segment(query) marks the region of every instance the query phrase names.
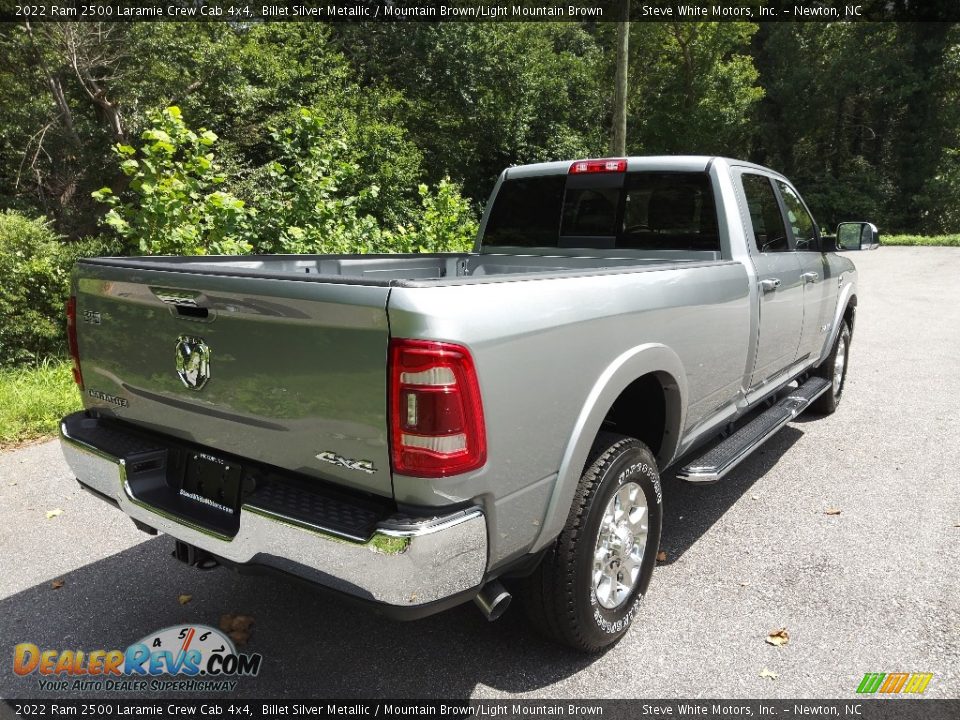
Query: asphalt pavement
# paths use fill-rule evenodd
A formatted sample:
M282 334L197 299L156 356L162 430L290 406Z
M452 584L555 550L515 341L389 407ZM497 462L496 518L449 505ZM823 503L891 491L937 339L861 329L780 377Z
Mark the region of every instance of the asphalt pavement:
M927 697L960 698L960 248L885 248L851 255L860 270L859 307L845 395L839 411L827 418L799 417L719 484L700 488L666 477L664 485L666 562L656 569L642 613L625 639L601 657L583 657L542 640L528 628L518 607L488 624L471 604L413 623L397 623L285 580L218 570L200 573L171 559L171 538L142 535L122 514L77 488L54 440L0 453L0 697L40 697L36 676L21 679L12 671L12 646L27 641L47 649L119 649L157 629L188 622L216 625L222 613L242 613L256 620L246 650L264 655L260 676L241 681L238 696L280 697L811 698L853 697L864 672L933 672ZM778 648L764 641L770 631L786 627L790 642Z

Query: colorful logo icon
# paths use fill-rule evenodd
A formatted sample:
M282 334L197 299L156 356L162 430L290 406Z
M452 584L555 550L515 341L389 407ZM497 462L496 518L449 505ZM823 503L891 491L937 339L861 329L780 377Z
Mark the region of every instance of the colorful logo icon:
M924 693L933 676L933 673L900 673L866 673L856 691L859 694L919 694Z

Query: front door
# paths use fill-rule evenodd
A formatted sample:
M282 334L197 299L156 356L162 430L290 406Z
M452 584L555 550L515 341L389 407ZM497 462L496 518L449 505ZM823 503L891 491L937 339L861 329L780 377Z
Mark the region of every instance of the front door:
M819 357L829 335L836 299L837 283L828 277L829 264L820 250L820 241L815 222L796 190L778 179L776 183L782 199L788 225L801 269L801 278L804 289L804 317L798 359Z
M749 386L755 388L792 365L796 358L804 321L804 285L797 253L793 251L778 200L770 178L760 174L743 173L741 178L751 220L755 247L751 249L759 287L759 335L755 362Z

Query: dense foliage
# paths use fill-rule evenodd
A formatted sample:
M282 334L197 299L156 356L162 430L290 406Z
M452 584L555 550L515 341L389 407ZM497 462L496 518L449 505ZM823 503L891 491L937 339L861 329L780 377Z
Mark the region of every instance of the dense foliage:
M130 178L128 200L119 199L108 186L92 194L112 207L104 219L120 236L132 242L140 252L148 254L244 254L253 248L246 238L249 234L251 217L243 202L228 192L217 189L227 178L216 165L212 147L218 139L215 133L205 129L195 132L188 128L178 107L172 106L153 116L151 127L144 131L139 155L134 147L121 143L114 147L121 171Z
M65 346L64 305L68 296L70 270L78 257L116 254L118 247L102 239L85 239L65 245L47 222L28 218L14 211L0 213L0 287L0 365L26 361L33 361L62 352Z
M612 92L614 25L603 23L393 23L389 24L231 23L10 23L0 30L0 207L53 218L57 230L72 238L100 232L104 208L90 194L107 185L116 205L110 223L139 251L161 251L142 238L168 234L166 250L201 251L437 247L439 227L465 228L457 218L442 217L429 228L420 227L424 201L437 213L448 206L459 186L475 221L499 170L512 163L607 154ZM635 23L631 26L628 149L631 154L694 153L733 155L768 164L796 179L822 224L868 217L886 232L958 232L960 219L960 30L952 23L664 23ZM165 107L180 107L186 136L157 125ZM168 213L162 205L176 196L182 208ZM152 181L164 177L181 181L164 188Z
M121 171L131 180L123 199L106 186L92 195L111 207L104 221L141 253L160 254L330 253L413 252L465 251L472 246L478 228L468 202L460 195L459 187L444 178L435 190L419 185L420 206L415 214L407 207L401 215L414 215L408 224L394 220L400 213L387 213L380 221L362 209L379 195L378 185L362 186L363 177L358 164L350 161L350 147L340 130L309 109L300 109L283 129L270 129L273 157L252 174L263 185L249 205L225 188L239 177L222 172L214 147L219 138L211 130L190 130L178 106L170 106L152 117L150 127L143 132L140 149L120 143L113 148Z

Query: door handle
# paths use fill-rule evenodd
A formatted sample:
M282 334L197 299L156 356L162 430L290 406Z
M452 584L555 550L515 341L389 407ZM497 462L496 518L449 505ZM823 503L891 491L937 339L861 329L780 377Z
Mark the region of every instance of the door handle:
M801 277L805 283L816 283L819 279L819 274L815 272L802 273Z
M780 287L781 284L781 280L777 278L771 278L767 279L760 280L760 288L764 293L773 291Z

